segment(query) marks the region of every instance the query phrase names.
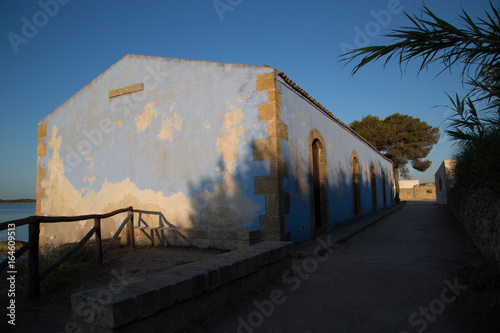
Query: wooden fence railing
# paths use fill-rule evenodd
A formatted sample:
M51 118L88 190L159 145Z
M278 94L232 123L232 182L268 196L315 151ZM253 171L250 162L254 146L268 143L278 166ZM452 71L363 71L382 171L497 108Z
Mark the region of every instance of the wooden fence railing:
M29 284L29 293L30 297L40 297L40 283L45 277L85 244L93 235L95 238L95 247L97 258L97 263L102 264L103 257L108 251L123 229L126 225L126 244L135 250L134 226L133 207L128 207L105 214L98 214L75 216L33 216L21 219L0 223L0 231L7 229L13 224L17 227L28 224L29 226L29 241L15 252L15 259L19 258L22 254L29 250L28 266ZM40 273L39 260L39 241L40 223L51 223L74 222L94 219L94 225L86 235L81 240L42 271ZM102 248L101 229L101 220L107 218L126 212L129 213L104 249ZM0 271L6 268L10 261L6 259L0 263Z

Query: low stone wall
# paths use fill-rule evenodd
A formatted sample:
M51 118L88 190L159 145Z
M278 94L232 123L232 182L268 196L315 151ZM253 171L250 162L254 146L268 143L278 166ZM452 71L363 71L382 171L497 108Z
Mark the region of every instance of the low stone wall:
M261 232L257 229L207 229L159 227L142 227L134 227L135 241L137 245L148 246L193 246L201 248L216 248L230 250L241 249L261 242Z
M143 280L128 284L125 289L110 300L102 301L102 289L94 289L74 294L71 299L72 315L78 326L84 332L176 332L192 322L206 315L229 300L259 286L265 281L281 277L292 265L293 243L283 242L264 242L256 245L151 274Z
M421 185L416 185L412 188L404 188L400 189L400 200L405 201L436 201L436 188L434 183L428 183Z
M449 206L457 217L461 220L467 232L471 237L474 242L484 254L492 255L500 266L500 199L495 199L483 191L479 191L472 193L457 193L456 191L449 193L448 198Z

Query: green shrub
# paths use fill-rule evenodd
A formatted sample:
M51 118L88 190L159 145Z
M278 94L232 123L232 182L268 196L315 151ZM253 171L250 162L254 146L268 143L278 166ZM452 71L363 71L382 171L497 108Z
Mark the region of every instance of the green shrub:
M491 129L479 138L474 140L470 140L461 145L455 157L457 161L455 168L455 186L460 189L469 190L480 188L484 188L495 196L500 196L500 128L496 127Z

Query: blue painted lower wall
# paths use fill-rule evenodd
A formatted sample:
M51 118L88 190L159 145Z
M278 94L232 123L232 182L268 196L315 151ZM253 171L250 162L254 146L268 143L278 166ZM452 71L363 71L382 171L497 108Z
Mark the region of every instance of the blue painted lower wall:
M326 157L326 176L328 203L328 229L331 230L355 219L354 213L353 176L351 158L353 152L358 156L361 194L361 215L365 216L370 214L374 211L372 201L372 186L370 174L370 167L373 162L375 168L376 190L376 210L381 210L391 205L392 187L392 163L380 154L372 147L304 97L284 81L279 80L279 90L283 97L283 104L281 110L281 121L288 126L288 141L281 140L281 159L287 163L288 169L287 176L284 180L284 192L288 193L290 198L290 212L285 217L285 233L290 233L292 240L297 243L305 242L312 237L311 214L311 192L312 176L310 166L310 136L312 131L316 130L324 140ZM385 186L385 200L383 194ZM384 177L386 182L381 182Z

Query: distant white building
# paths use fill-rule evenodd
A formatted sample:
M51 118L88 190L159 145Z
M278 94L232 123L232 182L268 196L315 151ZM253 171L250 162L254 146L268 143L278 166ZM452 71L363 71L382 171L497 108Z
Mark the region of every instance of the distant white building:
M438 169L435 174L436 194L436 200L438 204L442 204L446 205L448 203L447 200L449 189L453 187L453 180L454 176L453 176L455 164L456 164L456 160L452 159L448 159L443 161L443 162Z
M419 180L399 180L399 183L400 189L411 189L415 186L418 186L419 184Z

